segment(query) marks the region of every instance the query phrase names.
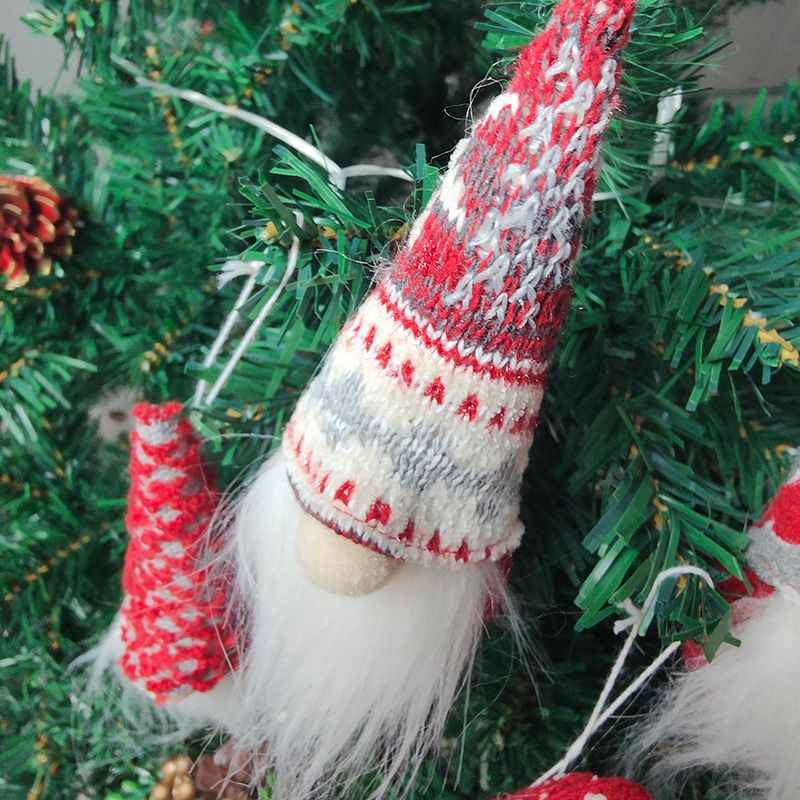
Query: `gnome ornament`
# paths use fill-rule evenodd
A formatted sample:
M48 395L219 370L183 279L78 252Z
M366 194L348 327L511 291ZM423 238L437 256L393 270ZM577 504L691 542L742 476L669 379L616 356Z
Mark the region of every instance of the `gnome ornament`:
M297 406L278 451L263 468L236 509L219 562L234 565L234 586L221 622L236 623L239 668L214 687L166 706L177 713L190 706L197 719L227 729L255 786L273 771L275 795L286 800L300 800L346 790L367 771L377 770L384 779L373 791L380 796L441 739L447 713L470 668L488 610L508 606L504 581L509 557L520 541L519 490L541 404L551 351L570 298L570 284L600 167L602 139L617 103L621 47L626 39L636 0L563 0L540 36L520 54L510 83L454 151L448 171L396 259L339 336Z
M540 784L529 787L506 797L501 800L652 800L651 795L640 786L626 779L615 777L603 778L591 773L571 773L563 776L552 778Z
M518 58L512 80L453 153L447 173L394 262L337 339L286 428L280 449L247 492L233 528L232 557L238 564L235 606L246 613L247 646L237 680L247 718L227 726L241 747L266 755L282 794L304 798L335 784L340 788L369 767L378 767L388 782L440 741L446 716L475 654L487 609L504 605L507 561L522 536L519 495L555 337L570 300L570 284L599 169L603 136L617 103L620 57L634 8L633 0L566 0L558 6L544 31Z
M626 757L632 768L655 753L649 765L653 785L662 787L664 797L673 797L674 784L699 769L722 773L734 796L781 800L800 794L800 766L795 749L800 736L800 690L797 678L800 652L800 459L760 521L749 529L750 542L746 555L750 569L745 570L752 589L732 578L720 587L732 604L732 634L741 642L738 646L723 644L709 664L696 646L686 651L686 672L677 676L654 713L631 736Z

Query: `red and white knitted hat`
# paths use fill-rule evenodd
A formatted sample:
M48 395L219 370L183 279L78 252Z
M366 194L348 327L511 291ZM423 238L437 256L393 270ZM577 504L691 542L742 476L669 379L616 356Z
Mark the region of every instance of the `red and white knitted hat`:
M774 588L789 587L800 592L800 457L793 466L788 478L767 508L762 519L747 532L751 540L746 552L747 562L760 580Z
M130 486L126 526L130 537L124 563L123 580L124 598L120 613L120 635L124 650L119 662L126 678L155 697L157 704L181 697L193 691L208 691L237 663L235 636L225 617L227 600L224 576L211 572L212 561L221 542L213 540L209 528L217 508L218 496L200 450L200 443L188 419L180 416L181 404L169 403L164 406L140 404L131 411L137 422L131 437Z
M518 514L520 485L542 399L550 354L560 322L570 302L570 278L578 255L600 164L602 139L617 102L621 46L626 40L635 0L563 0L543 31L520 55L510 83L453 153L448 171L391 268L338 337L321 370L302 397L282 439L290 480L301 505L335 531L372 549L401 559L454 564L499 559L516 547L523 531Z

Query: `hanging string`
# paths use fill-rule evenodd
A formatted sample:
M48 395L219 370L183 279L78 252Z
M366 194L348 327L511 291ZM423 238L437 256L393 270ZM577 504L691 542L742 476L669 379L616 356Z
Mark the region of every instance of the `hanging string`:
M221 103L206 95L193 90L184 90L145 78L137 65L130 61L113 55L112 62L133 76L137 84L151 89L162 96L179 98L192 104L223 115L239 119L269 134L321 166L329 175L332 183L339 189L344 189L348 178L368 176L387 176L413 183L414 179L404 170L369 164L360 164L343 168L310 143L294 133L272 121L254 113Z
M300 239L294 235L286 269L275 291L253 320L230 358L207 395L203 399L202 392L196 392L194 406L201 404L211 405L217 397L245 352L255 338L260 327L280 297L286 285L295 272L299 256ZM217 339L222 341L216 351L220 350L224 341L221 336L223 329ZM240 300L247 288L247 284L240 295ZM235 307L228 319L230 319L236 309ZM253 281L256 276L250 276ZM224 329L228 321L223 324ZM232 327L232 322L227 331Z
M239 312L249 298L256 284L256 277L264 263L260 261L242 261L237 260L227 262L223 267L223 271L216 284L220 289L237 275L249 274L248 279L241 291L231 311L225 320L214 342L202 364L203 369L211 368L223 346L227 341L233 327L239 316ZM207 387L206 379L199 379L192 403L192 408L198 408L202 403L203 394Z
M611 670L597 702L584 729L568 750L563 758L535 781L530 788L537 786L550 778L564 776L569 766L584 752L589 740L622 705L650 680L652 676L672 655L680 646L680 642L671 643L659 655L613 702L607 705L610 696L634 644L643 623L651 611L663 583L670 578L688 575L695 575L701 578L713 589L714 583L709 574L700 568L691 566L679 566L662 571L657 577L651 590L641 608L637 608L629 599L622 604L623 609L628 612L628 617L617 622L614 627L614 632L618 633L630 627L628 636Z
M149 88L161 96L178 98L197 106L227 116L239 119L271 135L325 169L333 185L343 190L349 177L391 177L412 183L415 179L402 169L369 164L359 164L342 167L309 142L273 121L251 112L221 103L206 95L194 90L185 90L145 78L140 68L134 63L121 57L112 55L112 61L132 76L138 85ZM659 101L657 124L666 125L680 108L680 89L676 96L665 96ZM592 202L600 202L620 199L621 192L616 191L594 192ZM669 133L659 131L653 152L660 155L670 141ZM624 194L642 187L637 185Z
M682 87L679 86L662 95L657 106L656 125L658 129L655 134L653 148L647 161L650 165L658 167L665 167L671 158L673 146L671 133L668 127L683 105L683 96ZM663 170L659 170L656 175L663 176Z

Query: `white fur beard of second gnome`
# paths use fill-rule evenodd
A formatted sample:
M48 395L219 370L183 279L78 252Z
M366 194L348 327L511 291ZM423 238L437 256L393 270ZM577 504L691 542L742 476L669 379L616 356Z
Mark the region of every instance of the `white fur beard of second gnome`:
M307 578L298 556L298 533L309 518L295 498L280 452L262 469L237 511L229 552L222 556L238 563L234 606L244 610L240 639L243 649L241 668L204 697L190 698L194 709L225 727L244 751L254 754L253 779L260 782L273 769L279 796L301 798L319 795L376 766L387 781L441 742L443 727L453 702L468 675L488 609L505 608L505 619L515 629L517 619L508 597L502 568L495 562L484 562L455 569L400 562L382 587L356 597L331 594Z

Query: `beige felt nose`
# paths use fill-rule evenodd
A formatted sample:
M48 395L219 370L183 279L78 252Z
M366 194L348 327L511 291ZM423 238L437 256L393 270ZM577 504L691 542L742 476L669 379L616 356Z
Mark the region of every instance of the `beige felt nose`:
M362 546L335 532L307 513L298 528L297 543L298 558L303 574L315 585L333 594L344 596L356 596L368 594L381 588L393 577L401 562Z

